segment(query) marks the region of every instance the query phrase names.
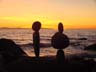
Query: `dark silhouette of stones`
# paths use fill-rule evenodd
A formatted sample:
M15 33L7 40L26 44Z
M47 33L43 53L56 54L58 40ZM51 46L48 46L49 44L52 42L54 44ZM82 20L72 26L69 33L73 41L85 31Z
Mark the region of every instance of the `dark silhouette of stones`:
M32 28L35 32L33 34L33 45L35 54L37 58L39 57L40 49L40 40L39 31L41 27L41 23L37 21L33 23Z
M63 33L64 29L63 31L63 24L61 23L59 23L58 27L58 31L61 33Z
M64 34L63 33L63 24L61 23L59 23L58 27L58 31L60 31L54 34L56 35L53 35L51 42L52 46L57 49L63 49L67 47L68 45L69 47L69 38Z
M34 50L36 57L39 57L40 49L40 41L39 32L34 32L33 35L33 44Z
M69 40L67 36L61 33L58 32L56 33L55 34L52 38L51 43L54 48L59 49L64 49L69 46Z
M37 21L33 23L32 28L34 31L39 31L41 27L41 23L38 21Z
M57 51L56 59L57 57L57 62L61 63L60 64L64 63L65 59L64 51L60 49Z
M64 34L63 33L64 29L63 31L63 24L61 23L59 23L58 28L58 32L54 34L51 40L51 45L56 49L58 49L56 57L57 61L57 63L61 64L65 62L65 58L64 51L61 49L64 49L69 46L69 38Z

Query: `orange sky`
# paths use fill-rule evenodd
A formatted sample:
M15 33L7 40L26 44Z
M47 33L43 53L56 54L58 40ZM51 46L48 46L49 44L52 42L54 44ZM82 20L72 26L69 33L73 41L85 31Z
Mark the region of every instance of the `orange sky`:
M83 29L81 28L87 29L85 28L90 29L96 29L96 2L93 0L0 0L0 27L4 27L19 28L17 27L22 28L30 28L33 22L36 21L40 21L42 23L42 27L45 28L57 28L58 23L61 22L63 23L65 28L78 29Z

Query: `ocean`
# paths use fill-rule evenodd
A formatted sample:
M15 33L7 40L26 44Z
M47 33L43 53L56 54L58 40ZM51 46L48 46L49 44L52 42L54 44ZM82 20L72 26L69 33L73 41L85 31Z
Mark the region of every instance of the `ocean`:
M70 45L65 49L64 48L65 55L80 54L84 53L85 54L96 54L95 52L90 51L86 51L83 49L89 45L96 43L96 30L73 30L69 29L71 30L64 30L64 34L65 34L69 37L70 41ZM17 44L21 46L21 47L28 55L29 56L34 56L34 50L32 45L33 41L33 33L32 29L2 29L4 28L0 29L0 38L4 38L11 39ZM49 29L41 29L40 32L40 42L42 45L40 48L40 56L49 56L53 55L52 56L56 55L57 50L52 47L51 44L51 39L53 35L57 32L57 30ZM86 38L86 40L82 40L79 38Z

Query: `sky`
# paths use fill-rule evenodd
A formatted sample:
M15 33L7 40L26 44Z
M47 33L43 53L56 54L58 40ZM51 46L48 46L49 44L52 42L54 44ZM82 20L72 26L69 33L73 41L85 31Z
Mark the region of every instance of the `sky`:
M42 25L42 28L57 28L58 23L61 22L63 23L65 28L68 29L96 29L96 0L0 0L0 27L18 28L30 28L32 27L32 23L36 21L40 21Z

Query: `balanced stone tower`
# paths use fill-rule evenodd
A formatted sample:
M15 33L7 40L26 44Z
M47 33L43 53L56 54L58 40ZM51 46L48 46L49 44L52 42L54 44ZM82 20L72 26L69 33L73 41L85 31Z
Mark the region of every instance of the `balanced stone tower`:
M40 38L39 31L41 27L41 23L38 21L37 21L33 23L32 28L34 30L33 37L33 42L34 50L36 58L39 58L40 48Z
M65 57L63 49L64 49L69 46L69 38L64 34L63 33L64 29L63 28L63 24L61 23L59 23L58 28L58 32L55 33L52 38L51 41L52 46L56 49L58 49L57 53L56 58L59 63L64 63L65 59Z

